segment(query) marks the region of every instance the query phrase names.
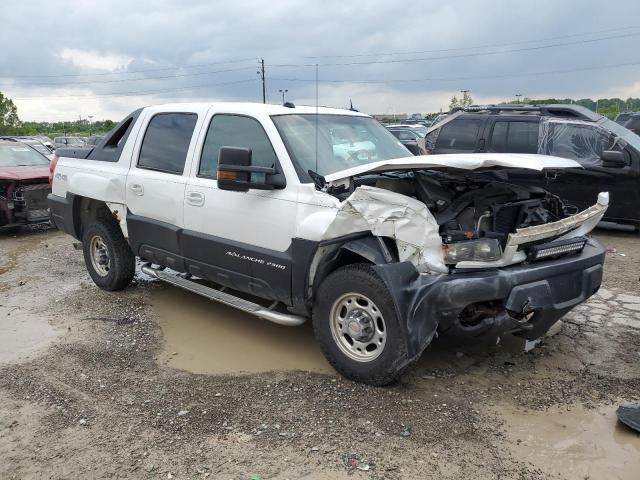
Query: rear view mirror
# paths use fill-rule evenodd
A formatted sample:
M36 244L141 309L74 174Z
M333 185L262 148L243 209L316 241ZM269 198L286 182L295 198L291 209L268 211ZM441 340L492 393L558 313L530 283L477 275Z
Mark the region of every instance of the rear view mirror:
M602 162L602 166L606 168L624 168L627 164L623 152L609 150L611 151L603 151L601 155Z
M252 159L252 153L251 149L238 147L221 147L219 153L217 173L217 180L218 188L222 190L229 190L233 191L246 192L250 189L271 190L275 188L283 188L286 184L284 180L284 176L276 172L275 168L254 166L251 165ZM251 173L264 174L265 181L261 182L253 182L251 178Z

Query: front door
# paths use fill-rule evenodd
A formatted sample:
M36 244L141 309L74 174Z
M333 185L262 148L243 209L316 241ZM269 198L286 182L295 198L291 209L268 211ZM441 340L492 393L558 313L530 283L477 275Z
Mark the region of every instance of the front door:
M217 189L216 173L219 151L222 146L248 147L252 152L252 166L278 167L277 155L260 121L253 117L229 114L216 114L211 118L200 152L195 152L196 160L186 188L184 209L183 255L190 273L229 287L265 298L290 302L292 261L290 248L295 232L297 208L297 192L294 185L270 191L252 189L245 193Z

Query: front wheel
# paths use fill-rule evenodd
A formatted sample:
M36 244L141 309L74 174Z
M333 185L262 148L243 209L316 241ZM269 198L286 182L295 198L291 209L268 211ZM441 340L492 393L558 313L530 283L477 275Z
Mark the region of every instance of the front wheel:
M119 227L115 222L103 221L97 221L88 225L83 234L83 251L86 267L95 284L102 289L110 291L120 290L130 284L135 272L135 257L121 231Z
M318 289L313 310L313 324L315 336L325 356L335 369L346 377L355 381L378 386L389 384L399 377L406 366L406 346L391 296L384 283L370 266L362 264L355 264L340 268L328 276Z

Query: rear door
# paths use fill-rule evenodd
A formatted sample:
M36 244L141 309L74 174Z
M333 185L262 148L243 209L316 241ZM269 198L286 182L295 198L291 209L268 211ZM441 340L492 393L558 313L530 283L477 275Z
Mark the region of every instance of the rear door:
M185 168L193 153L193 139L199 125L199 112L195 109L177 110L169 112L146 112L142 127L143 134L138 136L126 184L127 224L130 244L136 254L148 260L181 271L185 269L181 259L179 234L184 226L183 217L183 202L187 178Z
M437 154L460 153L469 153L478 151L481 128L484 120L480 118L468 117L462 117L449 122L439 129L433 152Z

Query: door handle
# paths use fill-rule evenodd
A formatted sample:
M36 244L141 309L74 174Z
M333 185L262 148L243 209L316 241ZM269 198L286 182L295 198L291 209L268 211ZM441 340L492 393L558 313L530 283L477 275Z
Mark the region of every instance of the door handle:
M200 207L204 205L205 201L205 196L201 193L200 192L190 191L191 192L187 192L186 199L186 200L188 204L193 206Z
M134 194L140 196L144 195L144 189L142 185L140 184L131 184L129 188Z

